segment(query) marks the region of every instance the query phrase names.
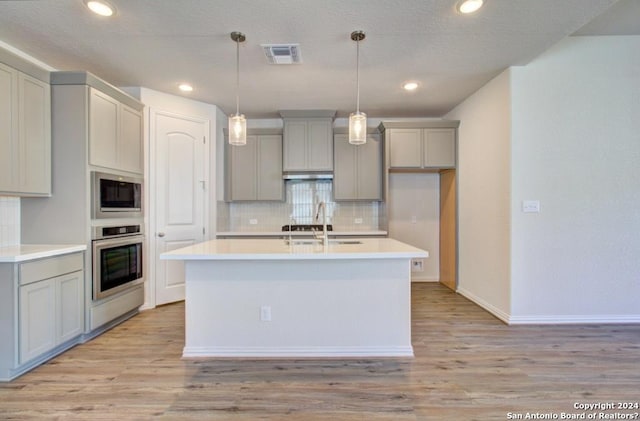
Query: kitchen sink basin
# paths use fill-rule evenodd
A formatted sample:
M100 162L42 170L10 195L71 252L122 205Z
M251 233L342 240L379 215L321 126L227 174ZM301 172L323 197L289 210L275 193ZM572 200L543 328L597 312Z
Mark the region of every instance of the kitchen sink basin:
M285 240L286 245L321 245L322 241L319 239L299 239L297 240ZM333 244L336 245L355 245L362 244L362 242L358 240L329 240L329 245Z

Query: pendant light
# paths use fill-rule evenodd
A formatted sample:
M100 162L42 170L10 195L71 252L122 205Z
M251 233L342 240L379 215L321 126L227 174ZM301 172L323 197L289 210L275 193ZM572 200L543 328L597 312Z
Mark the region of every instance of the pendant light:
M350 114L349 121L349 143L355 145L361 145L366 143L367 129L367 125L366 114L359 111L359 42L365 39L365 34L362 30L352 32L350 38L356 42L357 50L357 72L356 79L357 85L356 108L356 112Z
M229 132L229 144L239 146L246 145L246 137L247 133L246 126L246 119L244 115L239 113L239 44L246 40L245 34L238 32L232 32L230 35L231 39L236 43L236 113L231 115L228 120Z

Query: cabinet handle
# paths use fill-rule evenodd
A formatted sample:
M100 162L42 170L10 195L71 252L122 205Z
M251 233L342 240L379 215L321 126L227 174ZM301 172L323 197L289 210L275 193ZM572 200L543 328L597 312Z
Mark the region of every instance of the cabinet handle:
M158 232L157 235L159 237L164 237L165 235L165 233L163 232Z

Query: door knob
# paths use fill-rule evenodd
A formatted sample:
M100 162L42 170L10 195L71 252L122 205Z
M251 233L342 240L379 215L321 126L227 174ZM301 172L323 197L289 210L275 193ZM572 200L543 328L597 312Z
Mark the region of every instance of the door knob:
M163 232L158 232L157 235L159 237L164 237L165 235L165 233Z

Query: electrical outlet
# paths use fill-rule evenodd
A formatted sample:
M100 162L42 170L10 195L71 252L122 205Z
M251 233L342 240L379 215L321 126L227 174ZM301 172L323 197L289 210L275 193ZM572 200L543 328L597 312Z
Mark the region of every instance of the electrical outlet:
M250 225L256 225L258 224L258 220L256 219L250 219L249 222Z
M540 211L540 201L536 200L524 200L522 203L522 212L527 213L539 213Z
M363 222L363 218L355 218L354 223L357 224L362 224Z
M412 215L411 218L411 222L412 224L416 224L417 222L417 217L414 215Z
M412 259L411 262L411 268L412 272L423 272L424 268L423 267L423 259Z
M260 307L260 320L263 321L271 321L272 316L271 313L271 307L266 305Z

